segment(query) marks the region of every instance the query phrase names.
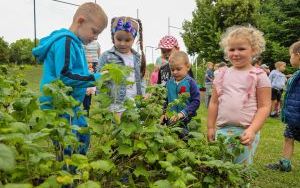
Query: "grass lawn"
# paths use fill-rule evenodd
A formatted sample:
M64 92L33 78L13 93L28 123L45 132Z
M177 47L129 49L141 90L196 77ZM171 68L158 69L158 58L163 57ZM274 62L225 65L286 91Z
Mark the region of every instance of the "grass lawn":
M261 138L258 149L255 156L254 163L255 169L259 172L259 176L252 185L253 187L270 188L300 188L300 152L299 143L295 142L295 149L292 163L293 167L292 172L286 173L282 172L278 172L269 170L264 167L267 163L276 162L281 157L281 153L283 142L283 133L284 127L279 119L269 118L266 122L261 132ZM39 91L39 82L41 75L41 66L25 66L25 68L22 72L29 83L28 87L35 91ZM202 103L197 116L201 116L202 125L204 130L205 130L206 121L207 117L207 111Z

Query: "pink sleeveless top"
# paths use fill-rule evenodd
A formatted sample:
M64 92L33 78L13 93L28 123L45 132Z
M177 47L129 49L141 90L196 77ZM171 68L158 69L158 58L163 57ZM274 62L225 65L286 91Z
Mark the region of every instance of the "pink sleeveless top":
M238 70L233 67L229 68L225 67L220 69L220 71L217 75L213 83L216 89L218 96L219 103L218 110L216 125L221 128L225 124L233 124L238 126L247 127L250 125L257 111L257 107L256 88L271 87L270 81L267 75L263 70L253 67L249 70Z

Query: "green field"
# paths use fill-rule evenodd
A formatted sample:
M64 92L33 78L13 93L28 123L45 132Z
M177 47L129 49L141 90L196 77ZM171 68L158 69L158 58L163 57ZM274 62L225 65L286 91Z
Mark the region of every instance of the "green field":
M278 120L280 119L269 118L266 122L261 132L261 138L260 142L255 158L254 164L255 168L259 173L259 177L253 182L252 187L271 188L300 188L300 154L299 143L295 143L295 149L292 163L293 165L293 169L290 173L278 172L269 170L264 167L268 163L277 161L280 157L283 143L283 132L284 128L283 124ZM38 92L39 81L41 74L41 66L33 66L35 67L26 66L22 72L24 75L26 80L29 82L28 87ZM207 112L205 108L201 104L201 108L199 109L198 116L201 116L202 125L206 125Z

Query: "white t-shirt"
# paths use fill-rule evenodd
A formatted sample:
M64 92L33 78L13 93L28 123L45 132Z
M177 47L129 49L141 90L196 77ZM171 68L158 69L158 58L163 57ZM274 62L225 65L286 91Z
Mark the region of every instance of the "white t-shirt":
M127 84L126 91L126 97L132 99L137 95L137 91L135 78L134 63L134 58L133 54L121 54L122 59L123 58L125 65L130 67L132 68L132 72L130 74L127 78L127 81L129 81L133 83L134 84L128 85Z

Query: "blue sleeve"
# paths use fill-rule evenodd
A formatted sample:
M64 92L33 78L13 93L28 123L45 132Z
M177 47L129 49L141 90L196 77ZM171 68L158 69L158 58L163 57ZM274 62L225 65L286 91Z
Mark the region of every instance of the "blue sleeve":
M189 117L197 115L196 114L196 112L200 105L200 92L195 81L191 79L189 82L190 86L190 100L186 107L186 108L181 111L185 116L185 117Z
M82 75L75 73L74 72L73 68L76 67L81 67L82 69L86 68L87 70L87 65L83 65L84 62L81 61L81 59L77 59L79 55L75 54L78 50L70 43L72 43L72 39L67 37L66 40L62 40L55 44L55 63L54 61L55 67L56 75L60 75L60 78L63 82L65 84L72 87L77 88L84 88L91 87L95 85L95 80L99 79L101 75L99 73ZM77 65L81 63L83 64L81 65ZM82 54L83 56L86 54ZM74 65L77 64L76 66Z

